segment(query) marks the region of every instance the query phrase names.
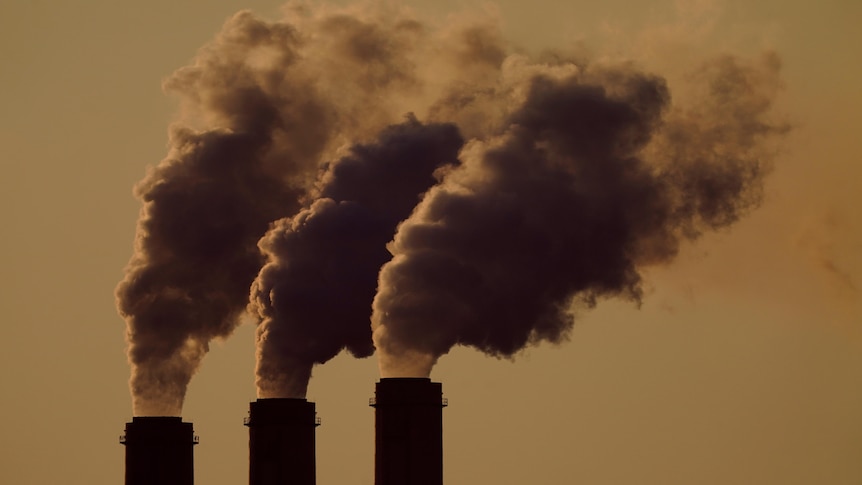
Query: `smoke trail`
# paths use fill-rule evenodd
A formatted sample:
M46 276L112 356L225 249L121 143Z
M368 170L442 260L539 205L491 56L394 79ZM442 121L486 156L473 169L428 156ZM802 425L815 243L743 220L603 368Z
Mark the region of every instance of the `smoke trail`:
M268 260L252 287L251 309L259 315L257 381L259 397L304 397L313 364L326 362L343 349L363 358L373 352L369 323L370 304L374 296L379 269L390 257L385 245L393 236L397 224L408 216L423 192L436 182L434 174L439 168L454 165L463 142L454 124L424 125L412 118L404 123L386 128L374 144L353 146L350 155L335 162L326 172L320 198L296 216L278 221L259 243Z
M179 95L185 118L171 129L169 155L138 184L134 192L144 202L137 230L135 252L116 291L118 310L127 322L134 414L139 415L179 415L190 377L195 373L212 339L229 336L248 305L249 287L265 260L256 246L271 222L295 214L314 190L320 161L332 155L343 143L370 137L395 119L380 92L394 95L416 89L411 68L400 45L419 34L396 14L374 24L342 12L294 12L291 18L278 22L265 22L244 11L233 16L213 41L203 48L192 65L179 70L164 83L168 91Z
M700 74L708 87L699 106L686 110L672 108L665 80L627 67L577 69L536 72L528 83L522 102L506 119L504 131L488 139L471 141L461 155L462 164L431 189L391 242L392 260L383 267L371 318L383 376L426 376L436 360L454 345L469 345L494 356L511 356L532 342L564 340L574 321L570 308L576 299L593 305L598 298L617 297L639 301L642 295L640 268L672 261L683 241L697 238L703 231L727 227L759 203L767 165L764 141L784 129L767 122L779 66L777 57L769 54L760 65L746 65L728 57L705 66Z
M135 189L143 203L133 256L117 292L118 306L127 323L135 415L179 414L187 385L213 339L229 336L247 308L258 318L258 383L260 396L303 396L312 367L345 349L360 357L372 352L369 313L385 374L426 375L435 359L457 344L470 345L492 354L508 356L529 343L564 339L573 319L566 313L573 299L590 303L601 297L640 298L640 268L671 261L682 242L730 224L759 202L765 163L764 141L781 130L767 119L779 64L774 55L757 67L727 57L705 67L701 79L711 89L690 109L671 106L664 81L628 66L599 68L547 55L541 63L512 52L493 20L466 18L435 29L395 5L314 7L291 5L282 21L264 22L243 11L232 18L190 66L177 71L165 85L182 100L183 121L172 128L169 154ZM374 295L374 275L390 254ZM417 119L395 124L404 112L417 112Z
M505 55L498 27L484 19L467 18L440 29L431 29L407 13L382 4L340 8L324 6L303 9L296 24L310 41L305 50L314 56L326 51L324 74L318 81L337 93L345 90L335 82L356 79L355 88L362 95L409 111L428 112L435 124L421 125L412 114L407 122L385 128L373 142L353 145L349 154L325 169L317 185L317 200L294 216L277 221L258 245L268 260L251 289L249 310L258 318L257 345L257 384L259 397L305 397L313 365L325 362L344 349L360 358L373 353L369 319L380 266L391 257L385 245L393 236L397 224L407 217L428 188L438 181L434 176L436 169L455 164L463 141L452 121L478 134L498 116L478 108L455 110L439 99L469 96L468 92L487 90L498 81L498 72ZM350 111L350 120L362 119L360 126L369 127L369 109ZM347 51L352 59L342 59Z
M213 338L230 335L246 305L248 287L262 262L255 243L271 221L296 211L315 158L325 147L330 115L311 84L297 81L289 88L303 99L300 103L280 97L274 78L291 69L298 41L290 29L262 23L242 13L231 20L217 39L203 50L194 65L177 71L166 83L166 89L181 96L185 106L209 126L201 132L179 125L172 128L169 155L136 186L135 193L144 203L138 226L134 254L117 289L118 308L128 324L129 359L132 365L131 387L135 415L179 415L187 385ZM250 66L247 58L266 49L268 64L265 68ZM287 129L299 143L283 144L281 138ZM314 118L318 123L302 122Z

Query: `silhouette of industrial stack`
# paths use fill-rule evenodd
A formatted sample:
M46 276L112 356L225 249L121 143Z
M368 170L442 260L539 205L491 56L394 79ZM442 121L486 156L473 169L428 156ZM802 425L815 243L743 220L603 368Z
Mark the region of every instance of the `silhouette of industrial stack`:
M442 409L449 403L442 396L442 385L427 378L383 378L376 385L375 397L370 400L370 405L375 408L375 485L443 485ZM249 429L249 485L316 485L315 429L320 423L313 402L298 398L267 398L250 402L249 414L244 423ZM193 446L199 442L191 423L182 422L181 417L135 417L126 426L126 434L120 438L126 449L126 485L194 485Z
M448 404L442 396L442 385L427 378L383 378L377 383L375 397L371 399L370 405L375 408L375 430L376 435L375 458L375 485L443 485L442 408Z
M250 403L249 417L245 421L245 425L249 427L249 485L316 485L315 429L321 422L316 416L315 403L299 398L270 398L262 399Z
M125 466L125 485L194 485L193 446L198 443L198 438L194 434L192 423L182 422L181 417L133 417L132 422L126 424L125 435L121 436L120 441L126 447Z

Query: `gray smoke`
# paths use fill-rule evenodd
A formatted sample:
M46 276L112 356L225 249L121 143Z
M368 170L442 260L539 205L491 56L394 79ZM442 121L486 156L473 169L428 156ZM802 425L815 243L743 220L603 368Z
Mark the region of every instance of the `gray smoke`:
M304 397L313 365L326 362L345 348L356 357L366 357L373 352L369 322L370 305L375 293L379 269L390 257L385 245L393 237L396 225L408 216L424 192L436 182L434 175L437 170L457 164L457 154L463 143L456 127L450 124L423 125L413 117L406 122L386 128L374 144L353 146L349 155L337 161L325 172L321 197L294 217L277 221L259 244L268 260L252 287L251 308L259 316L257 382L259 397Z
M296 81L290 88L296 99L278 96L283 87L275 79L291 69L298 40L290 29L262 23L242 13L231 20L216 40L202 51L194 65L177 71L166 83L166 89L179 95L196 116L206 119L207 129L194 130L188 123L172 127L169 154L134 189L144 204L138 225L134 254L117 289L118 308L128 324L129 358L132 365L131 388L135 415L179 415L188 383L213 338L230 336L245 308L249 286L263 261L256 244L271 221L297 211L319 155L326 145L332 117L310 83ZM249 54L270 49L271 63L265 70L246 64ZM288 130L291 140L285 143Z
M347 140L362 140L395 120L379 93L414 89L411 72L398 45L387 42L415 35L396 18L374 25L340 12L322 16L298 15L290 22L265 22L244 11L231 17L214 40L201 49L193 64L177 71L165 83L166 90L179 96L184 115L171 129L169 154L135 187L135 193L143 202L134 253L116 292L118 310L127 322L134 415L179 415L188 382L196 371L212 339L231 335L248 305L249 287L265 261L256 244L272 222L295 214L314 193L321 160L330 156Z
M726 227L759 204L770 155L767 142L784 129L768 120L780 68L775 54L751 64L727 56L705 65L693 79L706 88L690 107L673 105L665 80L630 65L591 64L552 54L537 60L512 50L493 21L467 16L435 28L395 5L309 7L293 4L279 21L265 22L244 11L234 16L188 67L176 71L164 85L180 98L182 115L171 131L169 153L134 190L143 203L133 255L117 293L119 311L127 322L135 415L179 415L188 383L214 339L228 337L246 314L258 322L257 380L260 397L303 397L312 368L345 349L360 358L378 350L384 375L427 375L436 359L454 345L469 345L495 356L511 356L530 343L564 340L572 323L571 304L613 297L640 300L642 267L671 262L681 244L705 231Z
M472 143L461 153L462 164L434 187L400 229L390 247L393 259L383 267L373 307L374 336L383 376L427 376L437 359L455 345L467 345L494 356L511 356L531 343L564 341L573 324L572 306L577 300L592 305L599 299L613 297L641 301L643 266L671 262L683 241L696 239L703 231L725 228L759 204L768 165L763 143L786 128L767 122L779 62L772 54L759 65L747 65L726 57L705 66L701 72L708 88L695 109L674 108L665 80L629 67L597 68L572 66L569 74L537 74L529 80L523 101L506 119L501 133Z

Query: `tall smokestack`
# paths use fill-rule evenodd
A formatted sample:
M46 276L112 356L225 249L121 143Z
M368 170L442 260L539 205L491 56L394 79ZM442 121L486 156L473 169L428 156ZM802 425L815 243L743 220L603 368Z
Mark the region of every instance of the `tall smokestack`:
M376 445L375 450L375 485L443 485L442 408L448 404L442 396L442 385L427 378L399 378L382 378L376 385L376 394L369 404L375 408Z
M249 485L316 485L315 447L315 429L321 422L316 416L315 403L299 398L269 398L259 399L250 403L249 417L245 421L245 425L249 427Z
M194 485L193 445L198 444L198 437L194 435L193 423L182 422L181 417L133 417L133 421L126 424L125 435L121 436L120 441L126 448L126 460L125 485Z

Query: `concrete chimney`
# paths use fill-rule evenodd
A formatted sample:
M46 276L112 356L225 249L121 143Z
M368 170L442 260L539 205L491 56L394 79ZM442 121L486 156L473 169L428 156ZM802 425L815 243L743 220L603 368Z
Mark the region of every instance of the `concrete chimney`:
M181 417L133 417L132 422L126 424L125 435L120 437L120 443L126 446L125 469L125 485L194 485L193 445L198 444L198 437L194 435L192 423L182 422Z
M383 378L376 385L375 397L369 403L375 410L376 443L375 448L375 485L443 485L442 408L448 404L442 396L442 385L427 378Z
M259 399L250 403L249 417L245 421L245 425L249 427L249 485L316 485L315 429L321 422L316 416L315 403L299 398L269 398Z

